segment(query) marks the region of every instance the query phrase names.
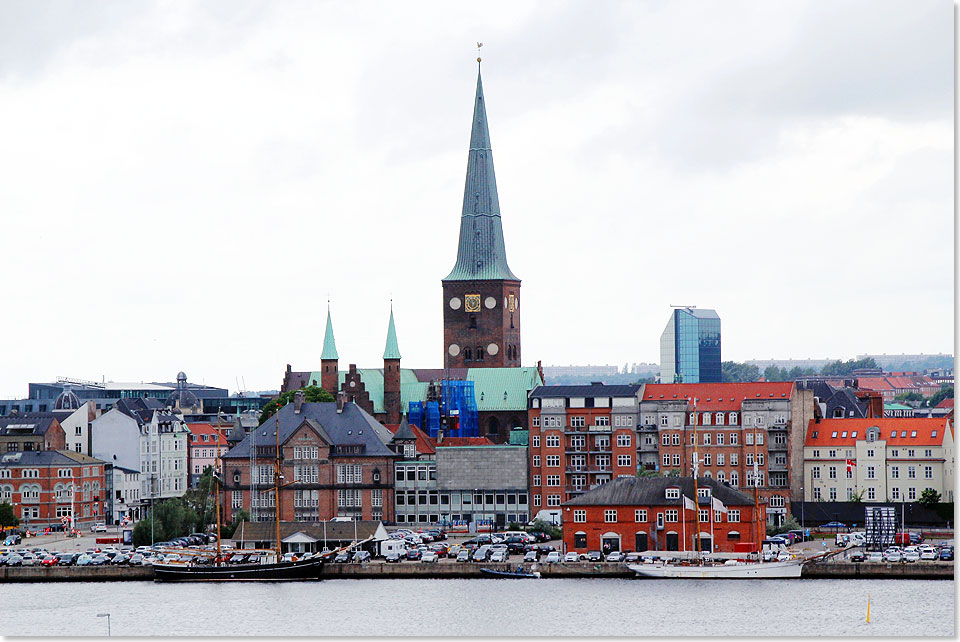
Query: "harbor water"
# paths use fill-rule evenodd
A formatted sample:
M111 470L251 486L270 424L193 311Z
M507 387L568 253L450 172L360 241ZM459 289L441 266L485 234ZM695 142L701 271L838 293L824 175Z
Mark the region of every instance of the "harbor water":
M634 636L721 635L744 636L953 636L955 632L954 581L918 580L639 580L611 579L473 580L414 579L410 580L330 580L319 582L267 583L163 584L146 582L57 583L0 584L0 599L5 615L0 634L22 636L107 635L107 619L96 614L109 613L112 636L244 635L319 636L542 636L575 635ZM870 600L870 623L866 623L868 595Z

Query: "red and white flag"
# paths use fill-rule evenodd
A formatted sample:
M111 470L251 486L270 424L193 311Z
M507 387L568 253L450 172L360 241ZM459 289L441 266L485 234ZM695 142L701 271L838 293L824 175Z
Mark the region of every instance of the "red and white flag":
M846 468L848 472L852 472L852 467L856 466L856 462L855 461L850 459L846 459Z

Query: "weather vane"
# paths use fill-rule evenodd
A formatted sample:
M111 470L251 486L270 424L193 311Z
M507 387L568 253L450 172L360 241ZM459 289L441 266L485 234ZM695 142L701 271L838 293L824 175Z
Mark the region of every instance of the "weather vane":
M480 51L481 47L482 49L483 43L481 42L477 42L478 55L477 62L480 63L482 59L481 58L479 55Z

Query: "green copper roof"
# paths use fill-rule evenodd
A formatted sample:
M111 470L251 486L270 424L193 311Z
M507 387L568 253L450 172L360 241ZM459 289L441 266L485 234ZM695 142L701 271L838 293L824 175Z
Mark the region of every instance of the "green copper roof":
M331 315L330 310L328 305L328 312L322 352L321 357L322 360L338 360L338 354L336 348Z
M520 280L512 272L507 263L492 153L481 79L479 72L478 76L462 213L457 260L453 270L443 281L484 280Z
M391 304L391 309L384 354L383 355L383 360L392 359L401 359L401 355L398 346L393 312Z
M478 411L527 411L527 396L529 391L542 384L537 367L515 367L513 368L468 368L466 379L474 382L474 395Z

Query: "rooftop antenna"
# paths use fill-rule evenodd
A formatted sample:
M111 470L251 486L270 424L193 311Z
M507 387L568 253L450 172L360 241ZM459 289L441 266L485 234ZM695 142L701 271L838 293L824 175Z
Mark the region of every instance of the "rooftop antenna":
M697 307L694 305L675 305L671 304L670 307L673 308L683 308L692 309Z
M482 42L477 42L478 56L477 60L478 64L481 63L482 60L479 54L480 54L480 49L482 48L483 44Z

